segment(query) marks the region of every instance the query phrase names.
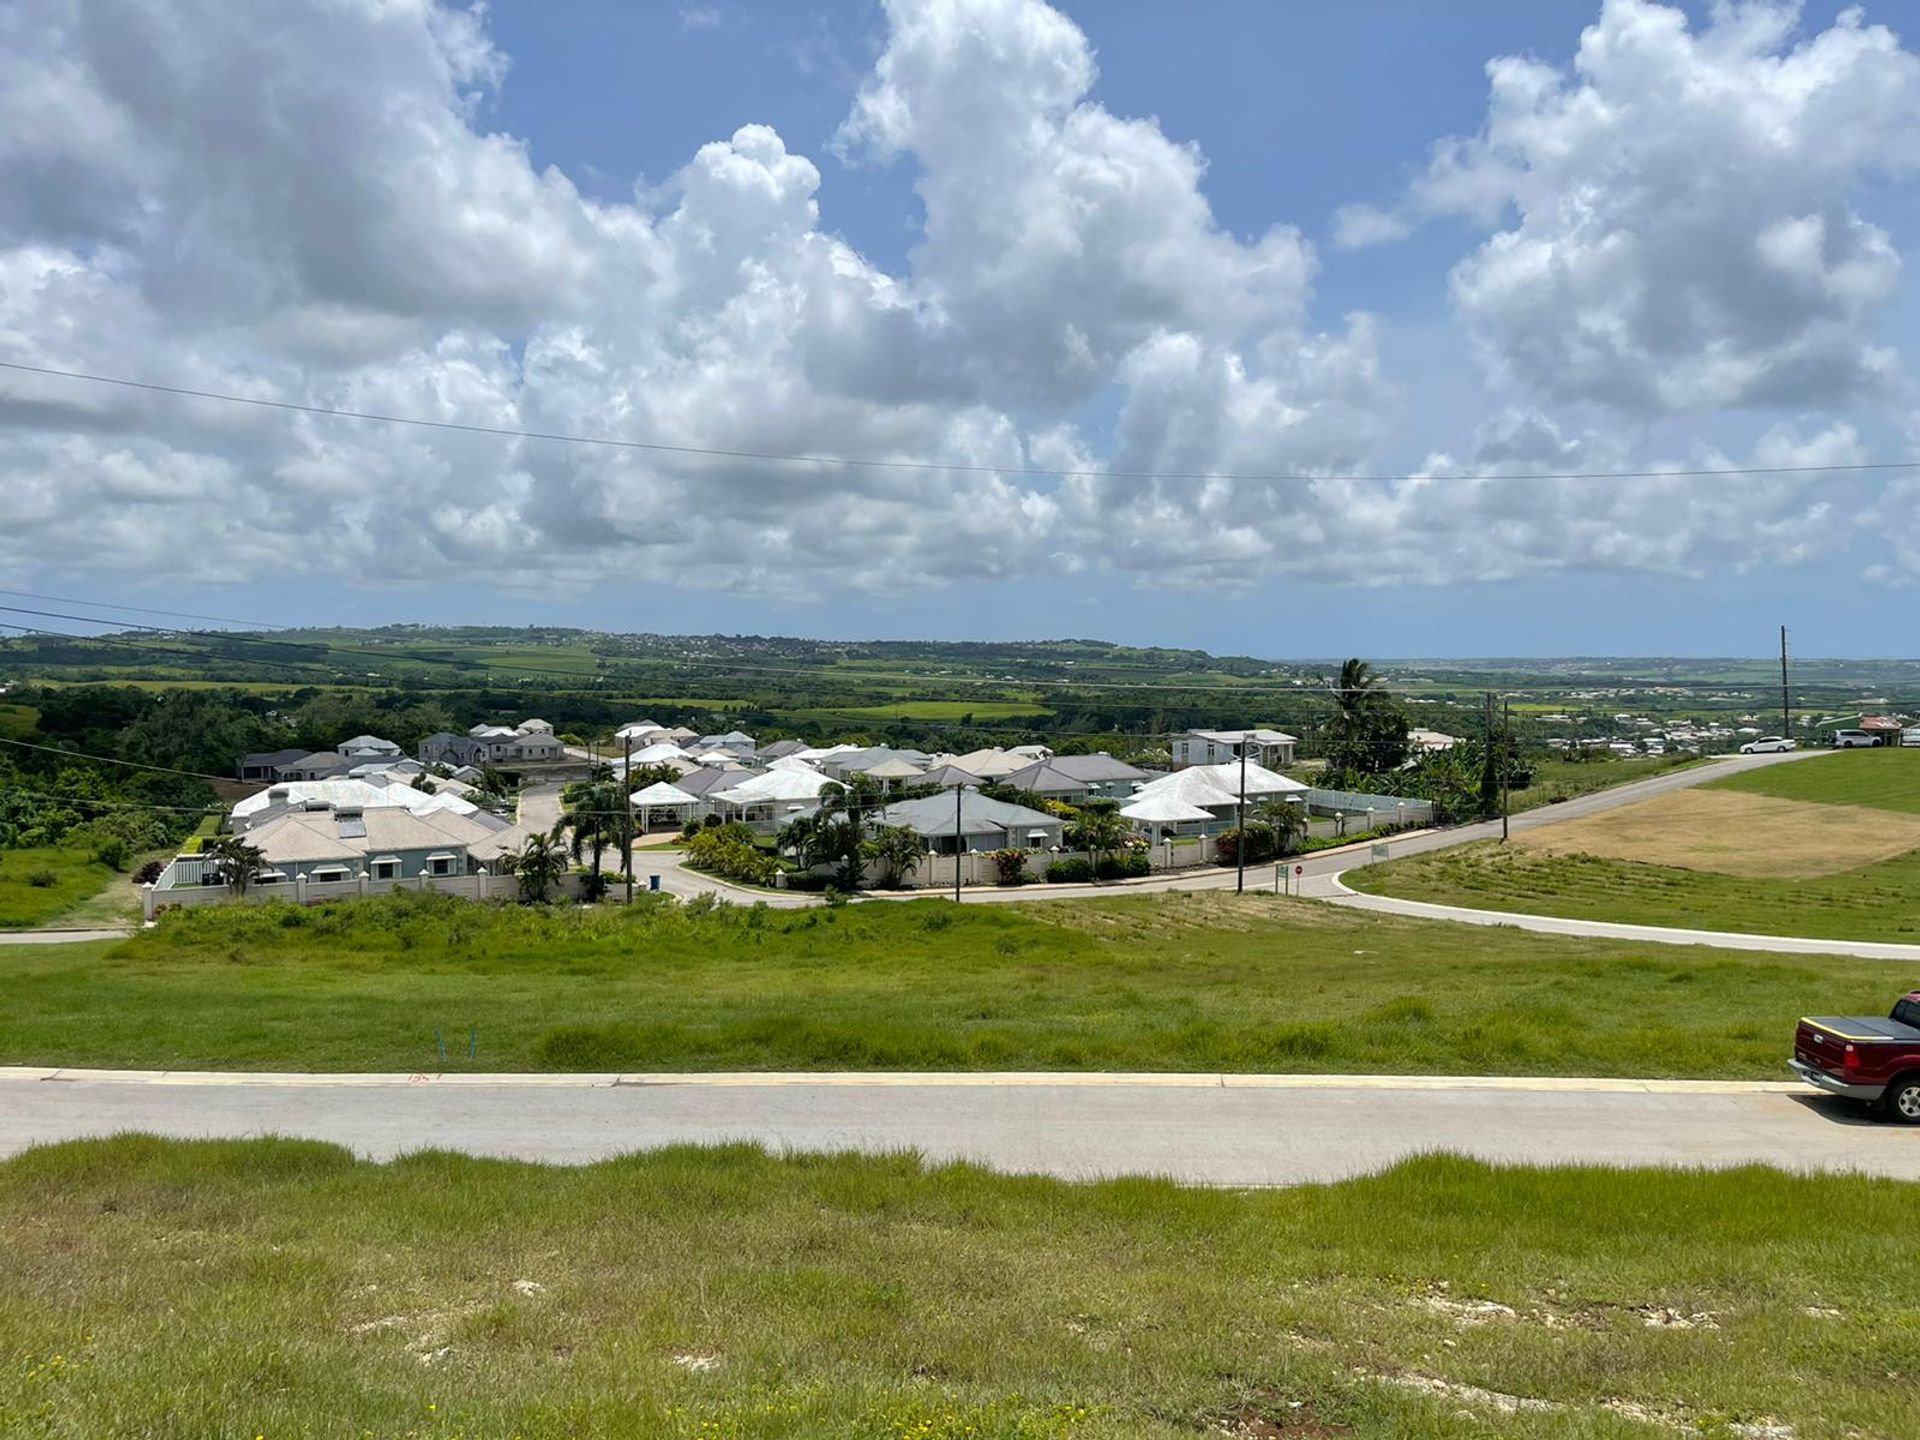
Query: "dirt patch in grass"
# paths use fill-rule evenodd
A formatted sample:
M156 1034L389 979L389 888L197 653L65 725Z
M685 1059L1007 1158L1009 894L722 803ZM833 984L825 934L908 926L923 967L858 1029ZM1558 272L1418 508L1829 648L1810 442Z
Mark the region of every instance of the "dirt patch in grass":
M1753 878L1827 876L1857 869L1920 849L1920 816L1859 806L1813 804L1727 790L1683 790L1609 812L1528 833L1514 843L1524 850L1547 855L1587 855Z

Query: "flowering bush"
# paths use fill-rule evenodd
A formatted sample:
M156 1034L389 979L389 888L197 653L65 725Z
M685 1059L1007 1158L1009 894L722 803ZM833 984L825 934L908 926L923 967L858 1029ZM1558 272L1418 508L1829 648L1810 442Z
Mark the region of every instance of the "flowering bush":
M1026 850L1018 848L1007 848L991 852L988 857L995 867L996 883L1007 886L1023 884L1026 878L1025 872Z

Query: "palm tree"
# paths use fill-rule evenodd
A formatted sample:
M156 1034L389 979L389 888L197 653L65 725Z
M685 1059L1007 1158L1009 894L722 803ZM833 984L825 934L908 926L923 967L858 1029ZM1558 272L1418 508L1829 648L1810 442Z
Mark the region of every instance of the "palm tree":
M627 858L622 865L630 864L632 820L626 792L623 787L609 782L578 782L567 787L562 796L564 810L557 828L570 836L570 853L574 863L580 863L590 855L590 892L596 896L600 893L603 847L609 844L618 845Z
M220 837L204 847L203 853L209 858L209 866L236 897L243 896L248 887L266 868L263 853L237 834Z
M1382 681L1367 661L1354 657L1344 661L1334 686L1336 703L1341 720L1355 722L1385 697Z
M880 861L883 867L883 884L890 888L896 887L917 868L924 852L920 838L915 832L905 827L881 826L861 848L864 857Z
M1084 809L1067 828L1068 843L1088 849L1096 876L1103 854L1121 848L1133 833L1132 824L1118 813L1117 808L1109 806Z
M558 824L552 833L539 832L529 835L519 851L502 857L501 869L517 876L520 900L524 904L537 904L546 902L553 887L566 872L568 858L562 839L562 827Z

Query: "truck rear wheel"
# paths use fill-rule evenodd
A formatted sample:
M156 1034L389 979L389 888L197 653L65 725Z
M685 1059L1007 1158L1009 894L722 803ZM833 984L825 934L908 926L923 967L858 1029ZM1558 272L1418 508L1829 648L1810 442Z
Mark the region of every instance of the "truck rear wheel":
M1920 1125L1920 1073L1909 1073L1898 1078L1889 1085L1883 1101L1883 1107L1888 1118L1897 1123Z

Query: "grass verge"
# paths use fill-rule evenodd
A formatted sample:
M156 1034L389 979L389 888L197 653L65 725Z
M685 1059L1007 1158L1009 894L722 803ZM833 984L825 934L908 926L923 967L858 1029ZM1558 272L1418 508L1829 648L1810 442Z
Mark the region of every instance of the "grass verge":
M1190 1190L1147 1180L1080 1186L886 1157L772 1157L745 1147L670 1150L569 1170L426 1153L379 1167L307 1141L171 1142L124 1136L33 1151L0 1165L0 1431L59 1440L113 1433L151 1437L664 1437L1061 1440L1065 1437L1467 1437L1887 1437L1910 1434L1920 1343L1907 1303L1920 1279L1910 1228L1920 1186L1778 1174L1504 1170L1438 1157L1339 1185L1247 1193Z
M1016 906L923 901L790 911L728 906L701 915L667 901L591 909L527 910L405 893L302 910L284 902L178 913L126 942L7 949L7 1004L0 1008L0 1063L285 1070L1051 1069L1605 1075L1778 1078L1797 1015L1878 1011L1920 977L1885 963L1595 942L1374 916L1275 896L1169 895Z
M90 855L74 849L58 847L37 847L0 851L0 930L19 930L43 927L81 904L118 888L128 888L127 877L92 859Z
M1344 883L1365 893L1483 909L1697 929L1842 939L1920 942L1920 851L1843 873L1807 878L1754 878L1581 854L1547 854L1521 846L1485 842L1348 871Z
M1678 754L1654 757L1570 760L1546 758L1537 762L1531 785L1512 792L1509 798L1510 813L1519 813L1677 770L1688 769L1707 762L1697 757Z

